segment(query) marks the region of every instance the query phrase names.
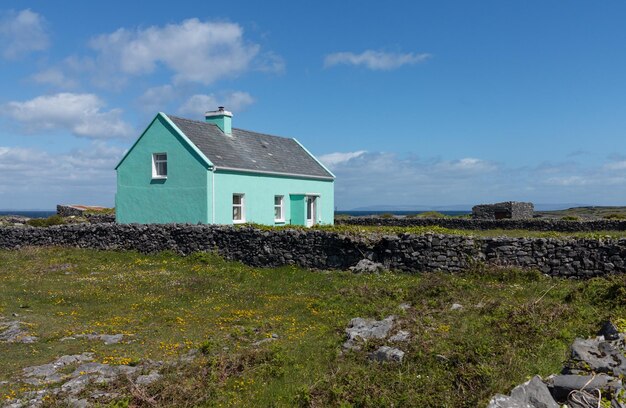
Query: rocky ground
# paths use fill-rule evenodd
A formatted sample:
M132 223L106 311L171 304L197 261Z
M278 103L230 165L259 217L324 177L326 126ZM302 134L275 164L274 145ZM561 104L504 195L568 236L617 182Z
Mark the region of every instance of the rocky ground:
M577 338L572 344L570 356L560 374L550 375L544 380L538 376L514 388L509 395L498 394L491 399L488 408L595 408L599 407L626 408L626 392L622 381L626 373L626 333L620 333L614 324L607 321L602 327L597 337L586 339Z

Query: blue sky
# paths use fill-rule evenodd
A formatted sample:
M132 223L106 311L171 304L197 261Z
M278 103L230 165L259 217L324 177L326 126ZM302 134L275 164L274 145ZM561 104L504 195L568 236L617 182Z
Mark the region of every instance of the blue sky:
M222 104L234 112L234 127L297 138L336 173L336 207L344 209L380 204L433 206L515 200L539 203L577 203L626 206L626 5L621 1L586 2L578 1L419 1L390 3L359 1L329 2L242 2L209 3L198 1L159 2L147 8L137 2L31 1L4 0L0 8L0 209L52 209L57 203L114 204L116 163L158 110L201 120L203 112Z

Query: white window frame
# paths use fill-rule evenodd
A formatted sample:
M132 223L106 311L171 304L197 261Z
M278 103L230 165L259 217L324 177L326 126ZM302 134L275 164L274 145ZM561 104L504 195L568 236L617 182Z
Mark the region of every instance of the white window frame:
M275 223L284 223L285 221L284 202L284 195L275 195L274 198L274 219ZM275 213L276 215L276 209L279 208L280 210L280 218L276 218ZM276 198L279 197L280 199L280 204L276 205Z
M245 194L241 193L234 193L233 192L231 201L233 212L233 223L236 224L241 224L246 222L245 209ZM241 215L241 219L239 220L234 219L234 208L239 206ZM239 196L241 199L240 204L235 204L234 201L235 196Z
M159 153L153 153L152 156L152 179L167 179L167 153L163 152ZM158 173L158 164L160 164L161 163L165 163L166 169L165 175L159 174ZM157 159L158 154L159 155L165 155L165 160Z

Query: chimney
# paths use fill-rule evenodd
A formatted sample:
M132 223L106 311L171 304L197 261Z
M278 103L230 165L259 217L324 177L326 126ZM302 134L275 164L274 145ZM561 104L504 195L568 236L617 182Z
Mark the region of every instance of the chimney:
M225 134L230 135L232 134L232 113L225 110L223 106L219 106L217 111L209 111L205 113L205 118L207 123L211 123L217 125Z

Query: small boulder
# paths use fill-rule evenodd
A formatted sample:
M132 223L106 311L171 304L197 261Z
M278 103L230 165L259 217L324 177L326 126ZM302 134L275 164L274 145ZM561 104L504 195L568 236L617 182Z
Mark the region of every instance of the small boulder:
M596 389L605 390L614 389L620 385L613 377L603 374L599 374L597 375L555 375L548 379L548 387L554 399L560 402L565 402L572 391L591 391Z
M410 337L410 333L406 331L402 330L400 330L395 334L388 339L392 342L404 342L408 341Z
M402 362L405 353L399 349L387 346L381 346L375 351L369 354L369 359L374 361L385 362Z
M366 341L373 338L378 339L386 338L393 325L394 317L393 315L379 321L373 319L355 318L350 321L350 323L346 329L347 339L343 346L346 349L360 349L358 343L362 341Z
M377 273L384 272L386 269L384 265L380 263L374 262L368 259L361 259L356 265L349 268L352 272L357 273Z
M619 331L615 325L610 321L605 321L602 326L598 334L599 336L603 336L605 340L611 341L613 340L617 340L621 337Z
M141 385L144 386L149 385L159 380L162 376L158 371L154 370L149 373L151 374L138 376L135 382L137 385Z
M463 306L462 305L458 303L454 303L450 308L450 310L462 310L463 308Z
M601 337L592 339L575 339L571 347L571 358L566 370L576 370L585 369L592 372L603 373L617 376L622 375L626 375L626 358L623 353L608 341L604 341Z
M559 406L550 393L549 389L539 376L534 376L531 380L514 388L511 392L510 396L521 402L524 402L536 408L559 408Z

